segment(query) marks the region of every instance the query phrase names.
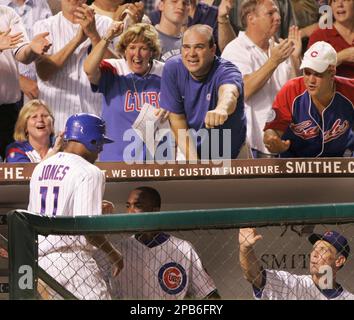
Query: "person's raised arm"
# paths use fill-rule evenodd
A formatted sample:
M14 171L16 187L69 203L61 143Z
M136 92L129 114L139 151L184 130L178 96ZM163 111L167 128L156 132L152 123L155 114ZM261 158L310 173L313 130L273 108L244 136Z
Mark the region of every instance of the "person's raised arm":
M87 38L89 38L92 44L92 46L95 46L100 40L101 39L98 32L96 28L96 24L95 15L94 9L85 4L81 4L83 5L77 7L75 10L74 14L75 18L74 17L74 22L80 24L81 27Z
M174 135L177 145L181 150L185 156L187 161L197 161L198 157L197 152L194 145L189 133L186 118L184 114L178 114L171 112L169 114L169 119L172 131Z
M250 74L244 75L244 84L245 100L249 99L253 95L259 91L265 84L273 74L273 73L279 65L281 63L287 59L294 51L294 45L292 41L286 39L280 41L279 45L274 46L274 41L271 41L270 56L266 63L260 68L254 72Z
M36 68L38 76L44 81L48 80L63 68L66 62L79 45L84 42L87 38L82 29L80 27L77 33L72 40L69 41L62 49L55 53L51 55L44 55L39 58L36 62Z
M221 52L222 52L226 45L234 39L235 39L236 35L229 19L229 13L233 6L233 0L222 0L218 8L218 15L217 19L218 27L218 46Z
M302 47L302 42L301 33L300 29L296 26L292 26L289 28L288 39L288 40L292 42L294 46L294 50L290 56L292 67L292 71L291 78L295 77L300 76L301 73L300 68L301 61Z
M64 133L65 132L61 131L57 134L55 141L54 146L53 146L51 151L48 152L46 156L42 159L42 161L49 158L50 157L56 154L61 151L62 151L64 144Z
M216 108L207 112L205 119L205 124L206 128L213 128L222 125L228 119L229 115L235 112L238 96L239 98L239 92L236 86L232 84L224 84L219 87L218 94L218 100Z
M254 248L255 243L263 237L257 234L256 229L252 228L241 228L239 231L239 253L240 265L242 269L244 275L247 281L248 281L256 287L261 288L263 280L262 272L262 268L260 262L255 253Z
M123 29L123 22L113 22L106 34L98 43L93 49L86 59L84 63L84 70L88 77L89 81L93 84L98 85L101 76L101 72L99 66L101 62L105 55L105 53L109 44L114 38L122 33Z
M74 21L80 25L86 37L90 39L93 48L100 42L101 38L97 30L96 25L95 13L94 9L89 6L85 4L81 4L83 5L77 7L74 13L75 17ZM116 58L116 55L107 47L104 53L104 59L112 58Z
M301 38L310 38L310 37L313 33L313 32L317 30L319 26L318 22L317 22L310 25L304 27L300 29L301 33Z
M123 22L127 16L128 15L129 15L129 19L127 20L131 20L132 23L141 23L144 15L144 3L141 1L138 2L132 3L126 3L118 6L117 10L114 14L113 19L116 21L121 21ZM129 24L125 25L128 26Z
M0 53L4 50L17 48L16 47L22 42L23 42L23 38L24 36L22 32L18 32L14 34L10 34L11 30L12 29L8 29L8 30L4 32L0 32Z
M337 57L337 65L339 65L343 63L343 62L347 62L354 63L354 47L350 47L345 49L344 49L338 52Z
M41 57L48 51L51 46L51 43L45 38L50 34L47 32L42 32L44 33L37 34L30 42L30 43L22 47L17 51L15 56L16 60L23 63L24 64L28 64L32 62L37 58Z

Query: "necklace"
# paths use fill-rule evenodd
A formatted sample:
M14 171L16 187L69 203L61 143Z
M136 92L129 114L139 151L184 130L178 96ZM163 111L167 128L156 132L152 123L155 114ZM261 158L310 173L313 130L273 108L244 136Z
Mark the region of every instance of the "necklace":
M148 66L147 71L142 75L141 76L137 74L133 73L132 72L132 77L131 77L134 89L134 91L132 95L132 99L136 105L137 108L140 108L139 93L136 86L136 82L135 77L137 77L137 81L140 79L145 80L143 81L148 80L144 78L150 73L150 72L152 68L152 63L149 63Z

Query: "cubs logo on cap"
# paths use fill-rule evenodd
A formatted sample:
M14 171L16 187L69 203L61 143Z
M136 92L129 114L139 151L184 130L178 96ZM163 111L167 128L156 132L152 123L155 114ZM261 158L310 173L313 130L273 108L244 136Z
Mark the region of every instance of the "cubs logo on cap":
M350 253L350 247L346 238L342 235L336 231L327 231L323 234L314 234L310 235L308 239L313 245L317 242L315 241L321 240L325 241L329 243L336 249L338 253L342 254L344 257L348 258L348 257Z
M161 288L167 293L172 295L180 293L186 286L187 281L187 277L185 269L179 264L174 262L169 262L171 263L164 264L160 269L158 274L158 278Z
M319 41L315 43L305 52L303 60L301 64L300 69L309 68L317 72L322 73L331 65L336 66L337 62L337 53L335 49L328 43L324 41Z

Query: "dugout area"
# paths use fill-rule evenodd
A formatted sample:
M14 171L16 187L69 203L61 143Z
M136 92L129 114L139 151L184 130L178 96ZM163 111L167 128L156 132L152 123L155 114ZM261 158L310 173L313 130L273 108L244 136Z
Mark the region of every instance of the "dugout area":
M306 238L311 231L321 232L329 228L337 230L345 234L354 249L354 231L352 223L353 216L352 209L354 180L350 171L351 159L322 159L313 167L305 165L277 160L251 160L231 163L234 168L252 165L257 166L263 164L272 168L270 175L250 173L252 169L240 176L217 175L213 176L161 176L163 172L159 166L159 177L133 178L127 172L126 177L112 177L111 169L118 170L115 164L104 164L103 168L108 174L105 199L115 202L117 212L124 212L126 197L133 188L144 185L152 186L160 191L162 198L162 211L235 208L230 211L221 210L166 213L170 218L173 213L177 220L169 225L163 225L163 229L191 242L199 253L205 267L213 278L223 298L228 299L252 299L251 285L243 279L238 263L237 244L237 229L239 222L264 226L260 230L265 239L256 248L265 267L278 268L301 274L308 273L308 255L311 247ZM4 169L0 169L0 209L2 215L13 209L26 209L28 193L27 165L14 165L14 170L22 169L22 179L14 174L12 179L4 176ZM346 272L341 272L339 280L349 291L354 291L353 274L354 266L352 258L345 267ZM0 258L0 276L1 288L5 291L8 278L7 260ZM289 211L279 219L273 213L276 208L269 209L267 219L262 221L250 219L261 217L268 207L279 207ZM224 215L222 229L211 225L201 231L200 226L206 221L213 220L217 226ZM192 225L175 230L179 220ZM297 168L302 171L296 174L285 172L286 168ZM7 236L7 225L0 225L1 233ZM3 300L8 297L8 292L2 292L0 295ZM143 217L146 226L146 218L153 221L153 217ZM166 168L173 168L174 173L179 172L172 166ZM7 170L12 165L5 164ZM308 208L309 203L316 205ZM160 223L160 217L154 224ZM137 221L135 227L142 223ZM275 173L278 169L283 172Z

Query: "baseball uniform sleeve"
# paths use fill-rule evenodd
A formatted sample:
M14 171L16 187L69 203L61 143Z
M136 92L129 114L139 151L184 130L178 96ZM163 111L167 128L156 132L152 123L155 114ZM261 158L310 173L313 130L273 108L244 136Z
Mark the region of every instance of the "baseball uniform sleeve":
M201 260L196 252L191 245L191 260L192 266L191 270L190 285L188 291L188 295L194 298L201 299L206 297L212 292L216 290L215 284L204 268Z
M91 167L77 184L75 193L74 197L74 205L73 210L74 216L87 215L102 215L102 202L104 190L104 176L102 172L96 167Z
M183 79L179 78L178 67L182 65L175 58L171 58L166 62L162 73L161 86L160 106L164 109L177 114L181 114L185 113L184 108L184 103L180 88L183 84L182 83Z
M263 290L259 291L254 291L254 296L256 299L275 300L282 300L293 299L297 294L297 287L301 276L298 276L285 271L271 270L265 270L266 274L266 282Z

